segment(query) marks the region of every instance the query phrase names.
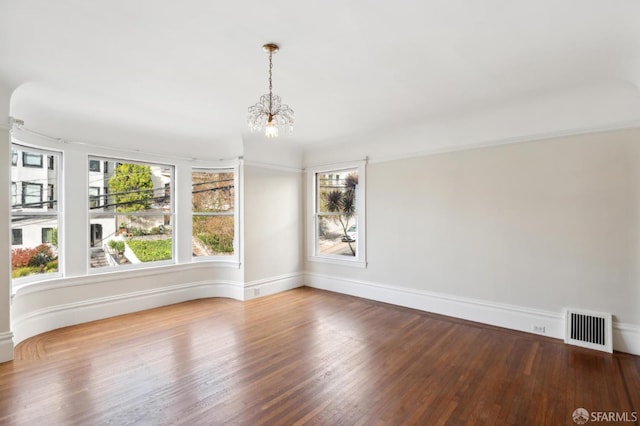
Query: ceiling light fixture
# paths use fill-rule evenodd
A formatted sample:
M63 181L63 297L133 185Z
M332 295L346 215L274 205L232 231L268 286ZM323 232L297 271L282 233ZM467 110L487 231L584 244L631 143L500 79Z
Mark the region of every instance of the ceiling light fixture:
M263 45L263 50L269 54L269 93L261 96L259 102L248 108L249 114L248 122L251 132L265 130L265 135L270 138L277 137L280 127L292 132L294 121L294 112L287 104L282 104L280 96L273 94L272 77L272 57L274 53L278 52L279 46L272 43Z

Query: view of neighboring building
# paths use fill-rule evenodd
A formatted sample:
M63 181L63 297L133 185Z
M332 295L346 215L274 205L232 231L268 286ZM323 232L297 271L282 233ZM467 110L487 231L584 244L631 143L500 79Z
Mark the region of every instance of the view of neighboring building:
M14 145L12 151L11 166L11 207L12 213L11 228L12 272L13 278L44 272L52 273L58 271L57 255L58 215L59 204L58 199L60 157L58 153L45 151Z
M143 262L130 250L125 254L125 238L144 238L153 235L160 235L164 245L169 246L168 254L156 255L150 260L161 260L171 257L171 195L172 167L160 165L144 165L124 162L113 159L90 157L88 164L88 205L90 220L90 235L89 248L91 269ZM58 191L60 178L61 154L14 144L12 150L11 192L12 198L12 274L14 279L44 273L58 273L58 233L61 204Z

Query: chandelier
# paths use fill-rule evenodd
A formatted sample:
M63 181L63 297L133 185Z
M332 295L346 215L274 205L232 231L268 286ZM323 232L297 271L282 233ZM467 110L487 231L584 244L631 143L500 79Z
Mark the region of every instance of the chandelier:
M267 137L272 138L277 137L280 128L292 131L294 122L294 111L287 105L282 103L280 96L273 94L272 85L272 55L280 50L278 45L270 43L263 45L263 50L269 54L269 93L261 96L259 102L248 108L249 113L248 122L249 127L252 132L264 130Z

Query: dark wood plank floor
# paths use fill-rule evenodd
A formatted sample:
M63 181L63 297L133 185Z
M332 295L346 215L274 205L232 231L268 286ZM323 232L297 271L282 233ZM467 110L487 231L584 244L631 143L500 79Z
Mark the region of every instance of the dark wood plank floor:
M0 364L0 425L26 425L175 424L198 425L237 424L345 424L402 424L573 425L572 412L580 406L590 411L640 412L640 357L619 353L612 355L569 346L552 339L510 331L332 293L305 288L245 302L222 299L199 300L52 331L27 340L16 348L16 361Z

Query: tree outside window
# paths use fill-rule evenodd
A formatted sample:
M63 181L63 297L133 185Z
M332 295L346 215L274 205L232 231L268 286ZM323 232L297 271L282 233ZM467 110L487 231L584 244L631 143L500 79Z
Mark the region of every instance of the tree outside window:
M357 205L358 183L358 169L353 169L338 171L316 173L317 197L316 201L318 236L318 253L347 256L357 256Z
M172 228L174 211L172 194L173 180L173 166L148 163L138 163L106 158L89 158L90 171L88 193L90 245L90 265L92 269L128 266L132 267L149 262L165 262L173 260L173 249ZM104 173L90 173L99 170L97 165L101 165Z

